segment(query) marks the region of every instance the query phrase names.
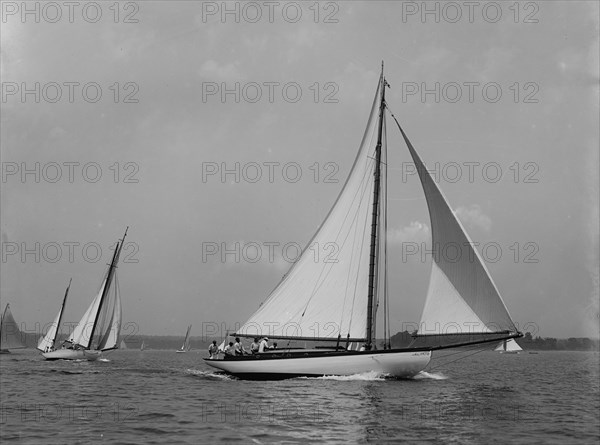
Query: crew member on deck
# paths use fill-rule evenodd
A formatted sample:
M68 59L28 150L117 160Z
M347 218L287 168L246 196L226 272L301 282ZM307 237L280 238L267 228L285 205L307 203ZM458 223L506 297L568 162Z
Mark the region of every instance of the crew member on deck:
M259 349L259 339L260 338L256 337L251 345L251 353L254 354L258 353Z
M212 344L209 346L208 351L210 355L210 359L216 358L218 351L217 341L215 340L213 340Z
M262 353L269 349L268 342L268 337L264 337L260 343L258 352L261 353Z
M243 346L240 341L240 339L236 337L235 339L234 350L235 355L238 356L244 355L247 353L246 352Z

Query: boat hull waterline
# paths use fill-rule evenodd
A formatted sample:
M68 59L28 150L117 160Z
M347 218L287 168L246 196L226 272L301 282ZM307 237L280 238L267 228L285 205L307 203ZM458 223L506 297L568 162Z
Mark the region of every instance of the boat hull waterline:
M338 355L324 354L320 356L304 357L300 356L257 359L205 359L206 363L229 374L245 378L267 379L272 378L288 378L300 376L318 376L333 375L346 376L373 372L394 377L407 378L415 376L427 366L431 358L431 351L400 352L386 351L367 351L356 353L342 353Z
M101 356L102 352L97 350L84 350L62 349L51 351L52 352L42 353L43 357L48 360L82 360L95 361Z

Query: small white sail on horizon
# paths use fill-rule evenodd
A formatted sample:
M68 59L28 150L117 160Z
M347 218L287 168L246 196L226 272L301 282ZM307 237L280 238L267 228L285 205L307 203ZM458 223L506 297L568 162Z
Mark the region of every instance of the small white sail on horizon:
M506 353L518 353L523 350L515 340L516 339L507 339L509 340L504 340L498 344L498 345L494 350L495 352Z
M188 352L190 349L190 333L192 325L189 325L187 329L185 338L182 347L178 350L175 352L181 353Z

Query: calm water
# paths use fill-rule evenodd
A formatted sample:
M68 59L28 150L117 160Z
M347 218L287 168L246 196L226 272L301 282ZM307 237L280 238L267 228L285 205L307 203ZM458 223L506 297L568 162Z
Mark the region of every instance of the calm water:
M308 440L317 443L407 442L414 443L557 443L597 443L599 438L599 353L569 352L542 352L535 354L503 355L488 351L436 368L432 368L458 356L435 360L428 371L411 380L387 380L368 375L341 378L297 379L273 382L242 381L214 373L202 362L203 350L178 355L173 351L116 351L97 362L46 362L34 351L24 350L0 356L1 402L0 437L1 443L48 444L129 443L133 444L178 443L294 443Z

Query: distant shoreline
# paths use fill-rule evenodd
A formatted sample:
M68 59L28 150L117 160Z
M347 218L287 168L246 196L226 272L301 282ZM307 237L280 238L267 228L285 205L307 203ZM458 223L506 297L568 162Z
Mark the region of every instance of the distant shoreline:
M533 337L527 332L525 336L516 340L520 347L526 351L600 351L600 339L591 339L587 337L560 339L549 337ZM122 338L127 349L139 350L143 341L146 349L163 350L176 350L180 348L184 340L184 336L138 335L130 335ZM190 342L192 350L205 350L214 339L219 343L224 339L220 337L212 337L192 336ZM393 348L401 348L406 347L413 341L410 332L404 331L391 336L391 344ZM36 348L40 334L26 333L21 333L23 342L30 348ZM378 338L377 342L378 348L383 349L383 340ZM67 335L59 335L59 344L65 339ZM497 345L491 342L490 349L494 349ZM280 348L284 345L284 341L280 341Z

